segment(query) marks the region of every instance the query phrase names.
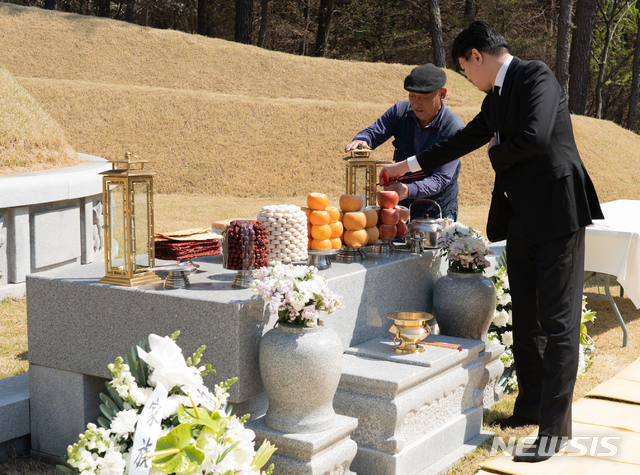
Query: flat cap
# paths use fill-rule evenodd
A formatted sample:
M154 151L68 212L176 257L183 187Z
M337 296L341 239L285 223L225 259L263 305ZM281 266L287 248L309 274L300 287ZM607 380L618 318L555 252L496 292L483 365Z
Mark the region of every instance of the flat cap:
M425 94L428 94L443 87L446 83L446 73L440 68L431 63L429 63L414 68L409 75L405 78L404 85L404 89L410 92Z

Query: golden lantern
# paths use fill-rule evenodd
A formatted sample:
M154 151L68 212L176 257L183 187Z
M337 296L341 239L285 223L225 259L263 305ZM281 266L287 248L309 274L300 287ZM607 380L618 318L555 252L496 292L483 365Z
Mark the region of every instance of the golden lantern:
M103 210L105 238L105 277L100 280L101 283L128 286L134 286L156 282L161 279L151 269L155 266L154 247L153 187L153 177L155 173L144 170L144 164L149 162L127 152L124 160L109 160L113 169L99 174L103 176Z
M377 171L378 160L370 156L373 150L364 147L349 151L350 156L344 158L347 162L346 169L346 194L351 195L358 195L364 192L365 198L365 206L376 205L376 200L377 182L378 178Z

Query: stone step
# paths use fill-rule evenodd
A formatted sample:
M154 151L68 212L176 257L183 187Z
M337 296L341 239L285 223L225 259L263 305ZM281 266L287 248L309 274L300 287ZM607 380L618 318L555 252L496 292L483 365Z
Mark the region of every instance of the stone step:
M4 461L14 451L28 454L30 443L29 377L28 372L20 375L8 378L0 379L0 422L0 462Z

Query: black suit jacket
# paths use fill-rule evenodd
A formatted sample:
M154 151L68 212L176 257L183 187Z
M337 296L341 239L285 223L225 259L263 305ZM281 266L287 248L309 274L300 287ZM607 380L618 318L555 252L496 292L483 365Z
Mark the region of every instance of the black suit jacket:
M574 139L569 111L563 91L552 72L544 63L537 61L522 61L514 57L508 69L500 96L493 92L489 93L483 102L480 113L464 129L416 156L423 170L428 171L487 144L497 131L500 143L489 150L489 157L496 176L487 225L487 236L492 241L505 240L509 216L512 212L522 224L533 242L542 242L571 233L599 218L603 218L594 186L580 158Z

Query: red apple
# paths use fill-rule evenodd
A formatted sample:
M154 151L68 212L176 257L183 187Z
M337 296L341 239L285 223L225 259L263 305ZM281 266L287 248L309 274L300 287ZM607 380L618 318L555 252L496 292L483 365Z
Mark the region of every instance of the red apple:
M395 238L396 237L397 229L395 225L387 225L383 224L378 227L379 231L379 238L383 240L391 240Z
M399 205L395 208L399 210L400 216L399 220L403 223L407 223L409 221L410 217L410 211L407 207Z
M395 208L382 208L380 212L380 221L385 225L396 225L399 221L400 216L399 211Z
M404 222L400 221L396 226L397 229L396 238L404 239L408 231L408 225Z
M385 190L377 192L377 199L378 205L382 208L395 208L399 201L399 197L397 193L398 192Z

